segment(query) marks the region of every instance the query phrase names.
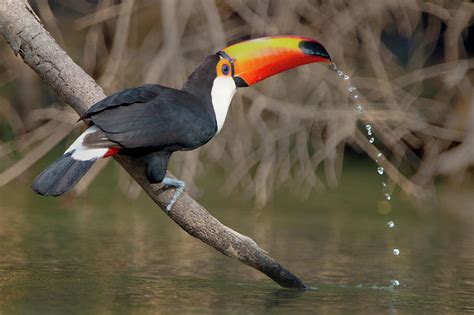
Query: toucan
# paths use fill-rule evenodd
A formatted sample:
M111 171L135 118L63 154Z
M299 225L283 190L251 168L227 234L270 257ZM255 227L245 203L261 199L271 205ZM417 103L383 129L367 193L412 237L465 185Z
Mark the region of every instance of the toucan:
M59 196L70 190L76 184L98 159L109 157L118 154L123 154L142 158L146 164L145 172L149 182L153 184L160 183L169 187L174 187L175 191L165 210L170 211L185 187L185 182L166 176L167 164L173 152L181 150L193 150L207 143L222 129L232 99L238 87L247 87L273 75L301 65L316 62L331 63L330 56L322 44L313 39L297 36L273 36L248 40L233 44L205 58L190 76L181 90L154 84L148 84L138 87L123 90L109 96L93 105L80 119L89 123L90 127L84 131L60 157L35 178L31 188L40 195L49 196Z

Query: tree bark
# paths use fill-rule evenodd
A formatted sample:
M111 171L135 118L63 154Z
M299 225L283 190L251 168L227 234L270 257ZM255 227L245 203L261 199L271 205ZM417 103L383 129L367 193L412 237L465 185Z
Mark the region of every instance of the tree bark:
M24 61L28 65L46 82L53 88L63 101L69 104L81 115L92 105L106 96L103 91L90 76L77 65L42 26L41 22L26 0L0 0L0 32L5 38L15 53L20 55ZM254 240L235 231L222 224L205 209L187 194L183 193L168 215L173 220L188 233L214 248L225 255L238 260L262 272L283 287L301 289L307 288L302 281L283 267L258 246ZM168 190L158 189L150 185L145 175L144 166L142 161L121 155L115 158L139 184L155 203L164 211L165 207L172 195L172 191Z

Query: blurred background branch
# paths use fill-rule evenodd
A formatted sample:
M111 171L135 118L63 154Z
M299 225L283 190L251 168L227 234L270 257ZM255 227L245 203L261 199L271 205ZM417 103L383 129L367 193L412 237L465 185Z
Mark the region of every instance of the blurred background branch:
M267 35L296 34L318 39L326 46L338 67L348 73L368 104L361 116L355 111L344 84L335 74L319 65L305 66L239 92L235 98L225 128L213 141L201 149L176 155L171 163L173 171L187 182L191 193L197 196L200 192L197 182L210 168L223 175L223 192L241 191L246 198L254 198L257 207L270 203L274 189L288 187L300 197L338 185L345 162L364 152L374 159L375 146L384 154L383 164L391 181L388 187L398 186L414 199L434 195L434 180L440 177L458 183L471 182L474 150L473 56L474 52L473 5L470 1L302 1L189 0L185 1L126 0L122 1L102 0L97 1L75 0L51 1L39 0L30 2L49 31L77 62L104 87L107 93L148 82L180 87L202 58L235 40ZM81 127L74 125L76 117L65 107L56 105L57 99L30 70L23 66L2 43L0 53L0 186L8 183L45 155L49 148L71 134L71 138L78 134ZM119 186L131 198L136 198L141 191L129 181L123 180ZM369 144L363 129L367 122L373 126L377 141ZM81 193L100 171L99 167L75 191Z

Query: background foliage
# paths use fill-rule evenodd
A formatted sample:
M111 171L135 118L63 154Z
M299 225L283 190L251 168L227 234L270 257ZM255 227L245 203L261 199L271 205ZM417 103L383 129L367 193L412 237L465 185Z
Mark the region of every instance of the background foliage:
M70 0L56 1L38 0L31 3L47 28L68 53L109 92L150 82L179 88L203 57L237 40L270 35L295 34L315 38L324 44L339 68L348 73L363 97L364 113L357 113L344 83L336 74L320 65L305 66L242 90L236 95L225 127L217 137L202 149L174 155L172 169L187 182L192 194L198 194L197 180L206 173L223 174L223 193L238 189L248 198L254 198L260 207L270 201L275 188L287 187L303 196L338 185L345 158L349 163L362 152L373 158L378 149L387 157L379 161L387 169L390 190L398 184L404 192L416 198L434 196L433 183L438 178L447 178L454 183L470 183L474 156L474 110L473 83L474 51L473 4L469 1L415 1L411 0L347 1L286 1L202 0L162 1L148 0L100 1ZM65 147L83 128L70 108L59 103L53 93L1 42L0 54L0 186L8 183L20 175L59 143ZM141 190L122 173L119 187L131 198L137 197ZM82 192L109 161L102 161L76 188L77 193ZM364 126L367 122L373 126L376 141L372 144L368 142Z

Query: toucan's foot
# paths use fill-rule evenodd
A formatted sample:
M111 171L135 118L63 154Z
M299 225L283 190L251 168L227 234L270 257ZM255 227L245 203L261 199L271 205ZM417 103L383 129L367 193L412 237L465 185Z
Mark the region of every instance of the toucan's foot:
M175 192L166 208L166 212L168 213L170 211L182 192L184 191L185 187L185 182L180 180L171 178L165 177L161 183L162 184L166 186L170 186L175 188Z

